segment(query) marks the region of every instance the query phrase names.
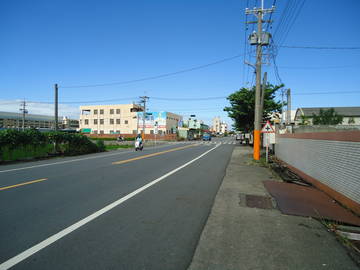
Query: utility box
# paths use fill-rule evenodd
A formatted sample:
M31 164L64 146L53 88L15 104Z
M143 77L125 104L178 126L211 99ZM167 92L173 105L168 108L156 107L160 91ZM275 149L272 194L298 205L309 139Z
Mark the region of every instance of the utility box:
M250 45L257 45L261 43L261 45L266 46L270 44L271 34L267 32L264 32L263 31L261 40L258 39L258 36L256 32L255 32L251 34L250 33L249 40Z
M257 45L258 43L258 38L257 33L253 32L255 33L250 34L249 39L250 45Z
M271 37L271 34L267 32L263 32L262 35L262 40L261 44L267 46L265 45L269 45Z

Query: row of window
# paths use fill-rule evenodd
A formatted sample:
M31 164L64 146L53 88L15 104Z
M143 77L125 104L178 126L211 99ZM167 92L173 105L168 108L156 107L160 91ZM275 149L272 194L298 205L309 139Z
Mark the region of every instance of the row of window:
M100 114L104 114L104 109L101 109L97 110L99 109L94 109L93 114L96 115L99 113ZM121 112L121 110L119 109L110 109L109 112L111 114L115 114L113 113L120 114Z
M94 125L101 124L99 125L104 125L105 120L103 119L93 119L93 123ZM121 120L119 119L109 119L109 124L121 124ZM89 125L89 119L84 119L84 125ZM124 124L128 124L128 120L126 120L125 119Z

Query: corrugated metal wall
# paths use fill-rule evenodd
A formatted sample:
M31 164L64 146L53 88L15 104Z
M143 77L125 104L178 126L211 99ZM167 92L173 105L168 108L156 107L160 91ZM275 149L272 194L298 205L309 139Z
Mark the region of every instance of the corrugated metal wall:
M318 140L291 138L283 138L277 135L276 142L276 156L285 162L333 189L337 191L356 202L360 204L360 142L333 141L327 140Z

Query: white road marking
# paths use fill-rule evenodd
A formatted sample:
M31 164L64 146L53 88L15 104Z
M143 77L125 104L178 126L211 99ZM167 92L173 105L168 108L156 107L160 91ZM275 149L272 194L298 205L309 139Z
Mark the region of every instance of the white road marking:
M0 270L5 270L10 268L43 249L74 231L98 217L109 211L119 205L125 202L131 198L152 186L168 177L191 164L215 149L221 145L217 145L209 150L190 161L175 169L139 188L125 196L117 200L92 214L68 227L44 240L41 242L4 262L0 266Z
M135 151L127 151L125 152L119 152L111 154L105 155L95 156L83 158L75 159L64 161L57 162L44 164L36 165L25 167L10 169L4 170L0 170L0 173L23 170L35 168L49 166L55 165L68 163L86 160L100 158L109 157L111 156L124 154L128 153L132 153ZM150 149L157 149L165 147L170 145L165 145L163 146L155 147Z

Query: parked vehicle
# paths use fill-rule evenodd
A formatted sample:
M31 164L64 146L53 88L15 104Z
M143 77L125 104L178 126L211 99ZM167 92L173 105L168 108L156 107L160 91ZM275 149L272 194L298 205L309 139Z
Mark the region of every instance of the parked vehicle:
M208 133L204 133L202 137L203 141L211 141L211 135Z

